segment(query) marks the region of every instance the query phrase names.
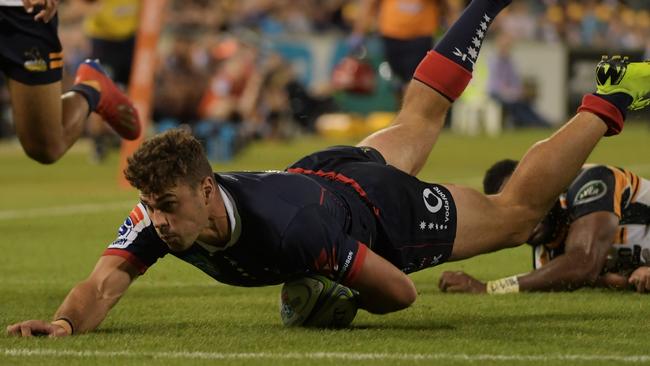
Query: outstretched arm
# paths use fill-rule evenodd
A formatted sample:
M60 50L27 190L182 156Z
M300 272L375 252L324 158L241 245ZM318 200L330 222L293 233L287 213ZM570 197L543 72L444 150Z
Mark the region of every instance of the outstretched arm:
M603 267L610 247L618 226L618 219L616 215L610 212L601 211L586 215L578 219L571 225L566 242L566 249L565 253L542 267L529 273L500 280L483 283L462 272L444 272L438 285L442 291L449 292L493 293L527 291L554 291L573 290L586 285L596 284Z
M90 276L85 280L77 284L69 293L55 314L54 321L50 322L38 320L28 320L7 326L7 334L25 337L36 335L45 335L56 337L92 331L103 321L109 311L117 302L138 275L137 269L122 257L114 256L103 256L99 260Z

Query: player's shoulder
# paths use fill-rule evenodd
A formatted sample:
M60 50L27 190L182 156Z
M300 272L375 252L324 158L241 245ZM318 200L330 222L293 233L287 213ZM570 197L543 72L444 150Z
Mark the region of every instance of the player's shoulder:
M587 200L593 200L599 198L615 189L616 177L616 168L605 165L586 165L568 187L567 191L567 195L572 198L578 203Z
M138 203L131 211L119 228L118 231L118 238L110 244L108 248L117 249L122 249L128 246L135 241L142 232L148 227L152 225L152 222L147 212L146 208L142 203Z

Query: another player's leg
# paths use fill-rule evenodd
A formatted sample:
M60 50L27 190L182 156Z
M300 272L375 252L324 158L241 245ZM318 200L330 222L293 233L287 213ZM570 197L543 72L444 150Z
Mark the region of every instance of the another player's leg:
M142 129L137 112L133 105L126 95L120 90L104 71L97 60L85 60L78 68L75 80L75 84L71 90L79 92L88 97L93 111L97 113L123 138L129 140L136 140L140 135Z
M9 86L17 135L27 155L39 162L49 164L58 160L82 134L87 117L91 111L97 112L123 138L133 140L141 134L141 128L136 110L128 99L105 74L96 62L88 60L78 68L75 84L70 91L61 95L61 81L42 85L29 85L9 78Z
M58 160L80 136L83 131L85 121L89 112L89 108L85 98L77 93L69 92L61 96L61 81L42 85L28 85L9 78L8 84L12 103L13 118L17 135L26 154L33 159L44 164L50 164Z
M532 229L550 208L559 195L573 179L594 147L603 135L614 135L622 130L626 109L639 109L650 104L645 97L650 94L650 63L623 64L621 58L601 62L597 68L598 91L585 97L575 117L548 139L538 142L530 148L500 194L486 197L468 188L448 186L456 202L459 217L457 235L451 260L455 260L523 243ZM618 70L618 72L609 72L605 70Z
M451 104L463 91L468 84L484 38L490 24L499 12L509 4L512 0L474 0L470 4L433 50L429 52L419 65L411 82L406 91L402 108L392 124L387 128L371 135L360 142L357 146L369 146L379 150L388 163L412 175L417 174L423 166L437 139Z

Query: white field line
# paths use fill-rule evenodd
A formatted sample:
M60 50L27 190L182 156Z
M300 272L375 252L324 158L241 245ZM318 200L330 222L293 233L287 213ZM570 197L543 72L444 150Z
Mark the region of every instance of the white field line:
M424 361L438 360L467 361L473 362L478 361L530 361L534 362L557 361L587 361L610 362L642 363L650 361L650 355L593 355L567 354L545 355L469 354L434 353L422 353L418 354L400 353L347 353L343 352L283 353L262 352L248 353L191 352L147 352L131 351L71 350L10 348L8 349L0 349L0 354L12 357L61 357L84 358L113 358L117 357L130 358L179 359L234 360L258 360L262 359L273 360L331 360L352 361L375 360Z
M97 203L93 203L73 205L35 208L6 210L0 210L0 220L8 220L30 218L55 217L82 214L101 213L101 212L121 210L128 210L133 208L137 204L137 200L133 199L133 200L117 202ZM125 211L125 215L129 214Z

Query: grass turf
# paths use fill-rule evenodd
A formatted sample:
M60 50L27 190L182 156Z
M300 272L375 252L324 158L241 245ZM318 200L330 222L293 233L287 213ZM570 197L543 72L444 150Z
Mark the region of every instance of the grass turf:
M570 293L485 296L440 294L436 285L441 270L462 269L485 280L530 270L530 249L526 246L455 263L449 263L413 275L420 294L417 303L407 310L379 317L361 311L349 330L288 329L281 326L278 310L279 286L252 289L221 286L196 269L172 257L161 260L144 276L138 279L96 332L65 339L20 339L0 335L0 364L141 364L154 362L162 364L228 364L329 365L345 363L377 365L424 364L466 365L541 364L633 364L650 363L647 341L650 310L647 297L633 293L586 289ZM52 166L41 166L28 160L15 144L0 144L0 296L0 324L8 324L30 318L49 319L70 288L90 272L98 256L114 238L117 229L137 198L136 192L115 187L116 155L104 165L90 165L83 143L73 149L63 160ZM508 133L498 138L464 137L446 133L442 136L419 178L431 181L460 183L480 188L481 174L496 158L519 158L533 142L548 136L548 131ZM265 143L250 147L232 163L215 165L216 170L240 170L279 169L307 153L332 144L350 143L354 141L325 141L309 137L289 144ZM648 131L642 126L629 126L620 137L603 140L589 161L624 166L643 176L650 176L650 148L647 143ZM86 205L106 206L101 213ZM79 212L70 212L64 207L74 205Z

